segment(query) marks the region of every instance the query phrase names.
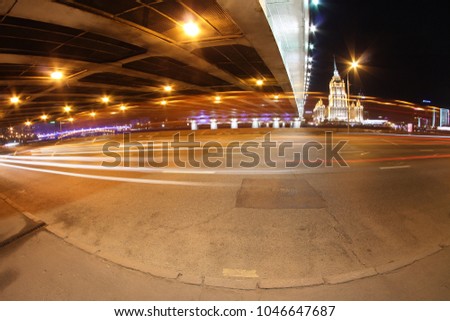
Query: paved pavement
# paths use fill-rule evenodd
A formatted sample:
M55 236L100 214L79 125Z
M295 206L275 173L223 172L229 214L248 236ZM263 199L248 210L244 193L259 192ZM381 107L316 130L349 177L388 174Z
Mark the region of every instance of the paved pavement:
M450 184L448 162L450 155L449 139L433 137L413 137L352 134L348 137L340 135L335 140L349 139L341 152L350 167L330 167L285 169L283 163L287 156L274 156L276 168L268 169L261 165L245 171L238 167L239 155L233 161L233 168L200 169L175 167L144 169L134 166L132 170L107 170L99 166L102 145L107 138L73 141L63 144L40 146L18 151L15 157L0 159L0 191L12 204L16 204L47 224L45 228L0 249L0 295L6 298L87 299L298 299L427 299L432 300L449 299ZM240 130L236 132L199 132L200 141L261 141L265 131ZM272 133L274 139L280 142L292 141L295 146L302 146L311 141L326 143L322 134L280 130ZM164 142L168 134L137 134L132 138L143 142ZM33 284L31 291L23 290L26 283ZM318 151L311 159L322 156ZM264 150L257 150L258 155L263 156ZM130 157L137 157L137 149ZM25 259L34 264L23 264Z

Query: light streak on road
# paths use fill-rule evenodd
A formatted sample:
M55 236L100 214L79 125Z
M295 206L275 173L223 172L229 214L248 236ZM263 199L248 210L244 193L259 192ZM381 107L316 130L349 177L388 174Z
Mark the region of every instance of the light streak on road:
M2 163L0 161L0 166L8 167L18 169L38 172L52 174L67 176L90 179L118 182L135 183L143 184L162 185L184 186L207 187L225 187L240 186L235 184L221 183L216 183L214 182L210 183L198 182L182 181L160 180L153 179L133 178L128 178L109 176L74 173L44 169L8 164Z

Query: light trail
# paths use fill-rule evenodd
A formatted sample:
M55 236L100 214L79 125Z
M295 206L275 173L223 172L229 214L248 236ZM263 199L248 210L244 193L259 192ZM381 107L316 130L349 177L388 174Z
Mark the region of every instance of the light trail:
M192 182L184 181L158 180L152 179L128 178L116 177L112 176L92 175L59 171L45 169L33 168L22 166L7 164L0 162L0 166L8 167L18 169L59 175L90 179L109 181L118 182L135 183L142 184L163 185L199 187L237 187L241 184L217 183Z

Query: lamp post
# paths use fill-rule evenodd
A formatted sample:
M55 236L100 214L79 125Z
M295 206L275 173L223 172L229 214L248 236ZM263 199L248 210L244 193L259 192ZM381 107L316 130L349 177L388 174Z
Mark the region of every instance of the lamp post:
M348 72L347 73L347 132L349 135L350 129L350 89L349 78L349 74L352 69L355 70L357 69L359 65L357 61L353 61L350 65L350 68Z

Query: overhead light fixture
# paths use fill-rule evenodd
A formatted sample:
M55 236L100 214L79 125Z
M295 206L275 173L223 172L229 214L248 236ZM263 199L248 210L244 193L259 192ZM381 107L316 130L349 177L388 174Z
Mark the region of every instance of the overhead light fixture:
M48 119L48 115L45 115L45 114L41 116L40 115L40 119L45 121L46 120Z
M55 80L59 80L63 78L63 73L60 71L53 71L50 76L51 76L51 78Z
M215 101L216 103L220 103L221 101L221 97L217 95L216 97L215 95Z
M67 120L70 122L74 122L74 117L73 119L72 117Z
M20 101L19 97L15 96L14 96L10 98L10 102L13 104L18 104Z
M167 86L164 86L164 91L169 92L171 92L173 89L173 87L169 85L165 85Z
M166 100L162 100L164 101L161 101L161 105L163 105L163 106L167 105L167 101Z
M126 106L122 104L123 105L120 105L119 109L121 110L119 111L124 111L128 108Z
M90 115L91 117L95 117L96 116L96 112L91 112Z
M66 105L63 109L66 113L69 113L72 109L70 106Z
M310 27L310 31L313 33L315 33L317 31L317 27L315 25L311 25Z
M256 81L256 85L261 86L264 84L264 81L260 79L259 79L257 80Z
M30 121L26 121L25 124L27 126L31 126L32 123Z
M200 30L197 24L193 22L189 22L184 24L183 28L186 34L191 37L196 37L200 32Z
M104 103L108 103L110 100L109 96L103 96L101 99L102 102Z

